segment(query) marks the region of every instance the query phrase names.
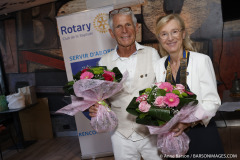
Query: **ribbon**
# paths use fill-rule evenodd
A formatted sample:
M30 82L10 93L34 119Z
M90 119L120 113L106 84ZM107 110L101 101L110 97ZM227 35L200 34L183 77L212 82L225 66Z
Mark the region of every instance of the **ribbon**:
M186 50L183 50L182 59L181 57L180 64L180 84L185 85L183 86L187 87L186 79L187 71L186 73L187 69L187 58L189 54L190 53ZM174 84L173 81L172 77L173 77L171 69L170 58L170 56L168 56L168 62L167 71L166 78L166 82L171 82L169 83Z

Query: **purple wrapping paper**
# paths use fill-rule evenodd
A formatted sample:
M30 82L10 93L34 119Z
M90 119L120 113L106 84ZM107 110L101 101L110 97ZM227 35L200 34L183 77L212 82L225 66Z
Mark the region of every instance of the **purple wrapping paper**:
M189 148L190 139L189 138L184 132L180 135L178 137L174 137L175 133L170 131L173 126L180 122L185 123L190 123L198 121L207 118L212 115L210 115L206 114L201 117L202 119L197 118L194 116L196 111L199 111L199 107L200 109L202 108L200 104L196 105L198 106L191 106L189 105L184 107L168 122L165 125L161 126L148 126L148 127L150 134L156 134L158 135L157 142L157 146L163 154L168 155L174 156L185 155L187 152Z
M73 116L74 115L78 112L80 111L84 111L90 107L94 104L98 102L106 99L112 96L120 91L123 87L123 83L126 79L128 75L128 71L124 72L122 80L118 83L119 82L114 82L101 80L95 79L84 79L76 81L73 86L75 94L77 97L71 95L72 99L72 103L56 111L56 113L62 113ZM81 97L81 99L79 98L78 97Z
M115 129L118 124L118 120L116 114L111 110L105 106L101 105L99 105L98 112L96 117L92 117L90 123L93 129L98 132L102 132L113 131Z
M73 116L74 115L80 111L84 111L90 107L94 104L100 101L102 101L114 95L120 91L123 87L123 82L127 79L128 75L127 71L123 73L123 77L121 81L119 82L114 82L102 80L94 79L84 79L76 81L73 86L74 90L76 96L71 96L72 98L72 103L56 111L56 113L61 113ZM117 117L114 112L109 109L109 108L105 106L99 105L99 109L97 115L97 117L92 118L90 123L93 128L98 132L105 132L114 130L117 125L118 122Z

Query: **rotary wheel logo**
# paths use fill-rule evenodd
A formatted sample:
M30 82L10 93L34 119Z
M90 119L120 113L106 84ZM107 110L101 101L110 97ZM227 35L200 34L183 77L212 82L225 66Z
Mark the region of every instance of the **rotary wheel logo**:
M101 13L97 15L94 20L93 24L95 29L100 32L102 33L106 33L108 31L109 27L108 22L108 18L107 14L103 13Z

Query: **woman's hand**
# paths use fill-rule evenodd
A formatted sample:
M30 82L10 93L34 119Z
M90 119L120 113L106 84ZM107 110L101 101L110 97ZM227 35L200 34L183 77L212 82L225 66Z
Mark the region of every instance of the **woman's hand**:
M171 131L175 132L174 138L175 137L176 137L180 135L184 132L184 130L191 126L191 123L179 123L173 127Z
M99 105L100 104L96 103L90 107L89 110L89 116L92 117L96 117L97 115Z

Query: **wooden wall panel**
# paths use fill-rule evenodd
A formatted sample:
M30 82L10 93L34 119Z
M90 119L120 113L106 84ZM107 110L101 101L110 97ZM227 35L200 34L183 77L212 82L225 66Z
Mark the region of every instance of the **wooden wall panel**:
M17 49L16 38L16 34L15 19L10 19L3 21L3 27L1 28L4 34L1 34L0 43L0 48L4 64L5 72L8 73L17 73L18 71L18 62Z
M47 56L46 56L32 52L26 51L21 51L19 56L20 62L19 61L20 65L19 63L20 68L20 72L25 73L23 72L28 72L28 63L30 62L34 62L40 64L42 64L48 66L52 68L60 69L61 70L65 70L65 65L63 60L61 60Z
M55 17L56 15L55 4L53 3L49 3L51 4L40 5L42 6L35 7L31 9L24 10L17 13L17 17L18 45L18 49L21 50L46 49L48 49L59 48L60 42L59 44L59 39L57 35L57 26Z
M214 67L216 72L216 76L218 80L224 83L218 86L220 96L222 97L223 91L231 89L232 85L232 81L234 78L234 73L238 71L238 76L240 79L240 66L239 68L240 60L240 37L231 37L230 39L222 41L222 39L216 39L212 40L213 44L214 59L213 64L214 62Z
M13 12L20 10L26 9L29 8L40 5L48 3L55 1L57 0L1 0L0 3L0 14L5 14Z

